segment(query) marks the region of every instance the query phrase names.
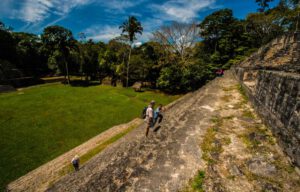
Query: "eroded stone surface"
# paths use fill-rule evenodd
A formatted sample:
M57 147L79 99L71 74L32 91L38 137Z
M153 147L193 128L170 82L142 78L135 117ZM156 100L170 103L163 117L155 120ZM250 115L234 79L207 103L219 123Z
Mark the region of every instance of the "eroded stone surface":
M242 84L246 91L257 112L262 116L265 123L271 127L273 132L277 136L282 147L296 165L300 166L300 81L300 33L293 33L295 34L286 35L279 37L263 47L239 65L234 69L236 75Z
M230 73L226 73L225 77L218 78L196 92L177 103L166 112L164 122L153 130L148 138L144 137L145 129L144 125L135 130L99 154L78 171L63 178L48 189L50 191L179 191L184 189L199 170L204 170L206 175L204 185L205 191L277 191L299 191L299 177L289 163L280 149L275 142L271 132L265 127L257 116L248 114L254 112L253 108L244 100L237 88L237 82ZM218 122L218 118L223 120L219 124L212 145L220 150L209 153L214 163L210 163L202 159L204 152L201 147L208 130ZM262 173L262 168L267 171Z

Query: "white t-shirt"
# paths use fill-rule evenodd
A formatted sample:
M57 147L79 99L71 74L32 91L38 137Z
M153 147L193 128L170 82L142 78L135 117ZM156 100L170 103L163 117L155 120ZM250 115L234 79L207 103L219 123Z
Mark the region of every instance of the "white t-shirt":
M153 118L154 117L153 110L151 106L148 106L147 110L146 111L146 118Z

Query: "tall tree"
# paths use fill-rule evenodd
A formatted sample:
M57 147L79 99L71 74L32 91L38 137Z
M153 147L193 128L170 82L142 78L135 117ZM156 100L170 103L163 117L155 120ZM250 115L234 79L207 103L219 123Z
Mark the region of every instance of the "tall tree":
M262 12L266 11L269 7L269 3L273 1L274 0L256 0L256 3L261 7L258 9L261 13Z
M7 83L7 79L11 79L17 77L21 77L19 76L23 74L20 74L15 65L17 63L17 59L16 54L17 54L16 49L16 42L13 36L13 34L12 29L0 21L0 82L4 80L6 84ZM14 74L16 73L17 70L19 74Z
M209 44L214 51L215 53L217 50L218 44L221 37L227 32L228 26L228 25L232 24L235 20L233 16L232 10L228 9L224 9L217 11L208 16L198 25L200 29L200 35L204 40L207 44Z
M141 25L141 23L133 16L129 16L128 20L127 20L118 28L122 29L122 33L128 40L130 44L129 54L128 59L126 70L126 87L128 87L129 75L129 71L130 59L132 48L133 43L136 38L136 35L137 33L142 34L143 28Z
M241 41L241 36L243 33L243 27L240 22L235 18L233 16L232 10L228 9L223 9L213 13L209 15L198 25L200 29L200 37L202 37L207 52L211 54L211 58L214 63L224 63L234 54L233 50L238 46Z
M33 76L37 77L46 73L48 68L47 67L47 58L42 55L41 53L41 49L42 45L40 37L34 34L27 33L21 32L14 32L13 35L17 44L16 47L18 59L17 67L26 75L29 76Z
M160 29L153 33L153 40L161 44L165 49L169 50L169 51L177 54L180 58L182 63L184 64L191 57L190 50L195 44L199 39L198 35L199 31L196 25L197 24L190 24L174 22L171 25L167 26L162 26Z
M268 42L277 36L283 33L284 29L282 25L285 25L281 22L286 22L285 16L280 13L283 13L275 9L274 9L264 13L252 13L248 15L245 21L245 27L247 32L250 36L252 40L256 42L253 44L257 47L258 47Z
M119 63L118 62L117 52L113 51L109 45L105 51L106 52L100 52L99 57L99 62L102 75L103 74L106 76L110 76L111 80L111 84L112 86L116 86L117 84L117 67Z
M70 84L68 57L70 53L70 50L75 48L76 44L76 41L73 36L71 31L67 29L60 26L50 26L46 28L45 28L43 33L41 37L42 37L42 41L46 49L50 52L52 56L57 56L51 61L56 61L51 63L58 65L59 68L64 69L64 74L67 79L68 84ZM56 62L59 61L58 63Z
M6 60L10 62L15 62L16 58L15 59L16 49L16 43L14 38L12 34L11 28L6 26L5 24L0 21L0 60Z
M83 62L82 71L85 75L86 77L86 81L88 81L89 76L90 78L90 80L96 80L97 74L99 78L99 68L98 57L99 53L104 52L106 48L105 49L105 45L101 42L97 43L93 42L91 39L86 42L87 43L82 44L81 49L82 47L82 51ZM101 77L100 80L101 82Z

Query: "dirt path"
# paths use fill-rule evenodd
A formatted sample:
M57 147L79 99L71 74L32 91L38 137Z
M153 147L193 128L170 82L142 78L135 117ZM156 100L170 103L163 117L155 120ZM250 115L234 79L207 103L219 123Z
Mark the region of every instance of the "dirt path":
M194 93L179 102L165 114L164 122L145 139L143 126L135 130L96 156L78 172L68 175L47 190L52 191L177 191L181 190L194 191L189 186L189 181L200 169L205 172L205 181L202 187L207 191L300 191L299 177L293 168L289 164L285 156L277 145L274 138L268 129L262 124L260 119L254 115L253 110L238 91L237 83L231 74L227 73L224 78L218 78Z

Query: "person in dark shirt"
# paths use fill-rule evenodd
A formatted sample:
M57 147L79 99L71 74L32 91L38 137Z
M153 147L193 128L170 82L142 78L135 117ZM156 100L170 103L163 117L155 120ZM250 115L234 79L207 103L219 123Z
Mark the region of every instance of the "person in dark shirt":
M160 104L156 109L154 112L154 126L158 120L158 123L161 123L163 118L162 111L162 104Z

